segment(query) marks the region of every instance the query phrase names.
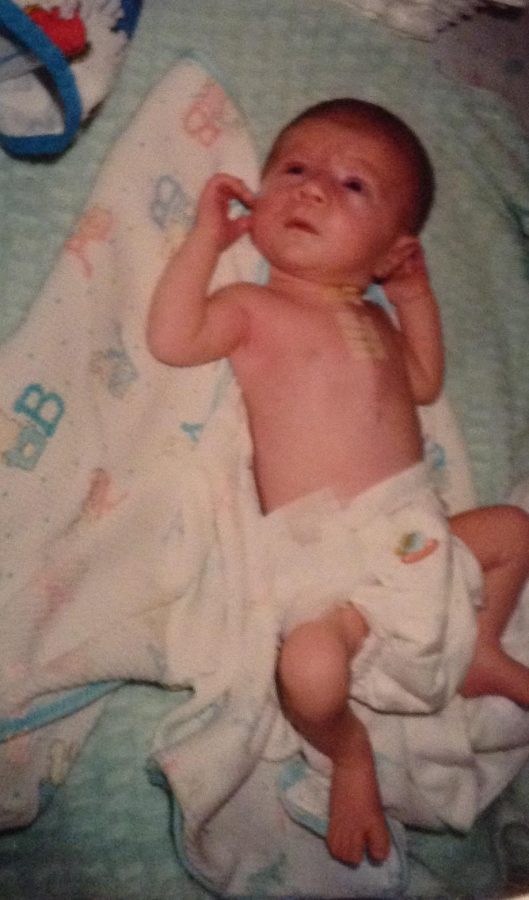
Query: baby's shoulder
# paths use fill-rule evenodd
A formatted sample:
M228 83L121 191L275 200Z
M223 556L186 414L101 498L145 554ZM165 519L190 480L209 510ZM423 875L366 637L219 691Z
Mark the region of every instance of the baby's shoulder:
M264 287L254 283L241 281L228 284L218 289L214 294L212 299L228 302L237 302L241 304L252 303L263 300L268 290Z
M233 311L237 308L255 328L264 320L275 320L280 314L279 306L268 287L249 282L235 282L227 285L219 289L214 296L216 302Z

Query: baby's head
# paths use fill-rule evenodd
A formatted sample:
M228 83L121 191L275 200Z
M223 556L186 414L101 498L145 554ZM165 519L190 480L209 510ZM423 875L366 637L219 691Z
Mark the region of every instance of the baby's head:
M286 126L277 137L263 167L261 189L253 208L252 234L255 244L274 268L283 272L329 284L367 285L374 279L383 279L403 261L417 242L416 238L428 215L434 196L433 171L424 148L409 127L391 113L376 105L353 99L338 99L321 103L306 110Z
M323 132L327 123L333 123L349 129L354 133L362 132L380 140L394 151L406 171L407 178L402 184L402 191L407 197L406 229L412 234L418 234L424 226L432 207L435 191L435 179L433 169L426 151L419 139L409 126L398 117L383 107L373 103L353 98L340 98L321 102L306 109L283 128L276 138L263 166L263 177L280 152L286 138L296 128L306 122L320 123Z

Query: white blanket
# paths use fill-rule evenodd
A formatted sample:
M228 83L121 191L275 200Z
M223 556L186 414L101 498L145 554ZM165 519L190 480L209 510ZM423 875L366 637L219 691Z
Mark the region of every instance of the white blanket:
M256 159L243 122L223 90L194 57L183 59L151 94L106 161L86 209L25 324L0 353L0 494L2 501L0 680L0 822L4 828L20 827L36 815L42 790L64 778L101 706L93 702L125 681L151 681L170 688L190 689L187 703L178 703L153 736L153 756L177 802L177 848L193 873L216 891L235 894L364 896L399 890L405 876L402 826L393 823L394 849L386 865L353 870L330 859L323 840L328 780L300 757L301 744L279 712L273 683L278 629L259 569L254 531L260 516L251 473L251 447L239 394L226 362L184 371L166 368L149 357L144 340L145 319L154 284L165 262L192 222L195 200L207 176L221 169L257 183ZM429 717L384 716L359 708L372 733L384 803L394 818L431 827L467 828L529 755L529 717L504 700L465 701L456 698L447 710ZM428 451L451 509L471 500L465 457L444 400L427 415ZM259 277L260 262L249 242L241 241L222 258L214 283Z

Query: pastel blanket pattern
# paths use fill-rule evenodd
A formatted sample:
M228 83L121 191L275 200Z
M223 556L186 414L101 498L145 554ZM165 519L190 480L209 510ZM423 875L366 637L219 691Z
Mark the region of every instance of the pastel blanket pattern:
M199 434L230 376L224 366L180 373L159 365L148 355L144 338L145 318L155 281L166 259L192 221L194 198L208 175L222 165L255 181L254 156L239 118L220 87L195 63L188 62L161 84L108 159L92 197L24 327L3 348L0 412L3 543L0 571L3 601L2 678L3 712L10 717L4 736L24 728L24 722L42 725L59 707L56 692L90 683L142 678L174 684L175 676L166 672L165 634L169 599L183 593L201 562L202 547L207 548L209 530L186 551L187 572L173 559L186 526L178 496L193 493L192 462ZM254 276L256 262L250 251L236 251L223 261L225 278ZM20 810L9 824L18 824L28 815ZM149 494L154 518L144 517ZM153 535L154 519L162 529Z
M0 682L0 823L6 829L32 821L48 786L61 782L99 712L102 697L125 681L149 681L190 694L186 703L178 702L153 736L153 757L177 801L177 845L189 868L214 890L229 894L363 896L398 890L403 876L402 826L392 825L396 845L387 864L379 870L366 865L354 872L330 859L320 835L325 829L327 778L304 763L298 740L278 712L273 677L278 633L253 541L259 512L250 470L251 449L239 394L225 362L190 370L171 370L150 359L144 340L145 315L157 274L192 222L195 201L207 176L223 168L256 185L256 159L242 119L220 86L195 58L187 58L171 71L150 96L105 163L87 207L27 321L2 349L0 364L0 492L2 499ZM466 703L458 699L436 716L405 719L358 710L372 730L384 800L390 814L408 823L466 828L529 755L529 718L504 700ZM424 426L447 495L464 496L469 484L463 454L443 403ZM241 241L222 258L215 282L259 278L260 262L250 244Z

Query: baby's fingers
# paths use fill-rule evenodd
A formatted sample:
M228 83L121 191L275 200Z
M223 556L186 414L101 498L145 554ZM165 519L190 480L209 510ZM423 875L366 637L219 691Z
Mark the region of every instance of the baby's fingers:
M227 243L229 244L235 241L250 230L250 216L243 214L229 220L229 233L227 237Z
M214 237L220 251L224 250L239 237L248 230L248 216L247 211L253 206L254 198L253 194L242 180L229 174L219 173L208 180L199 199L196 221L198 227Z
M237 200L245 206L249 207L253 204L254 198L253 192L250 190L243 180L231 175L224 173L218 173L208 180L204 193L215 196L225 203L228 203L233 200Z

